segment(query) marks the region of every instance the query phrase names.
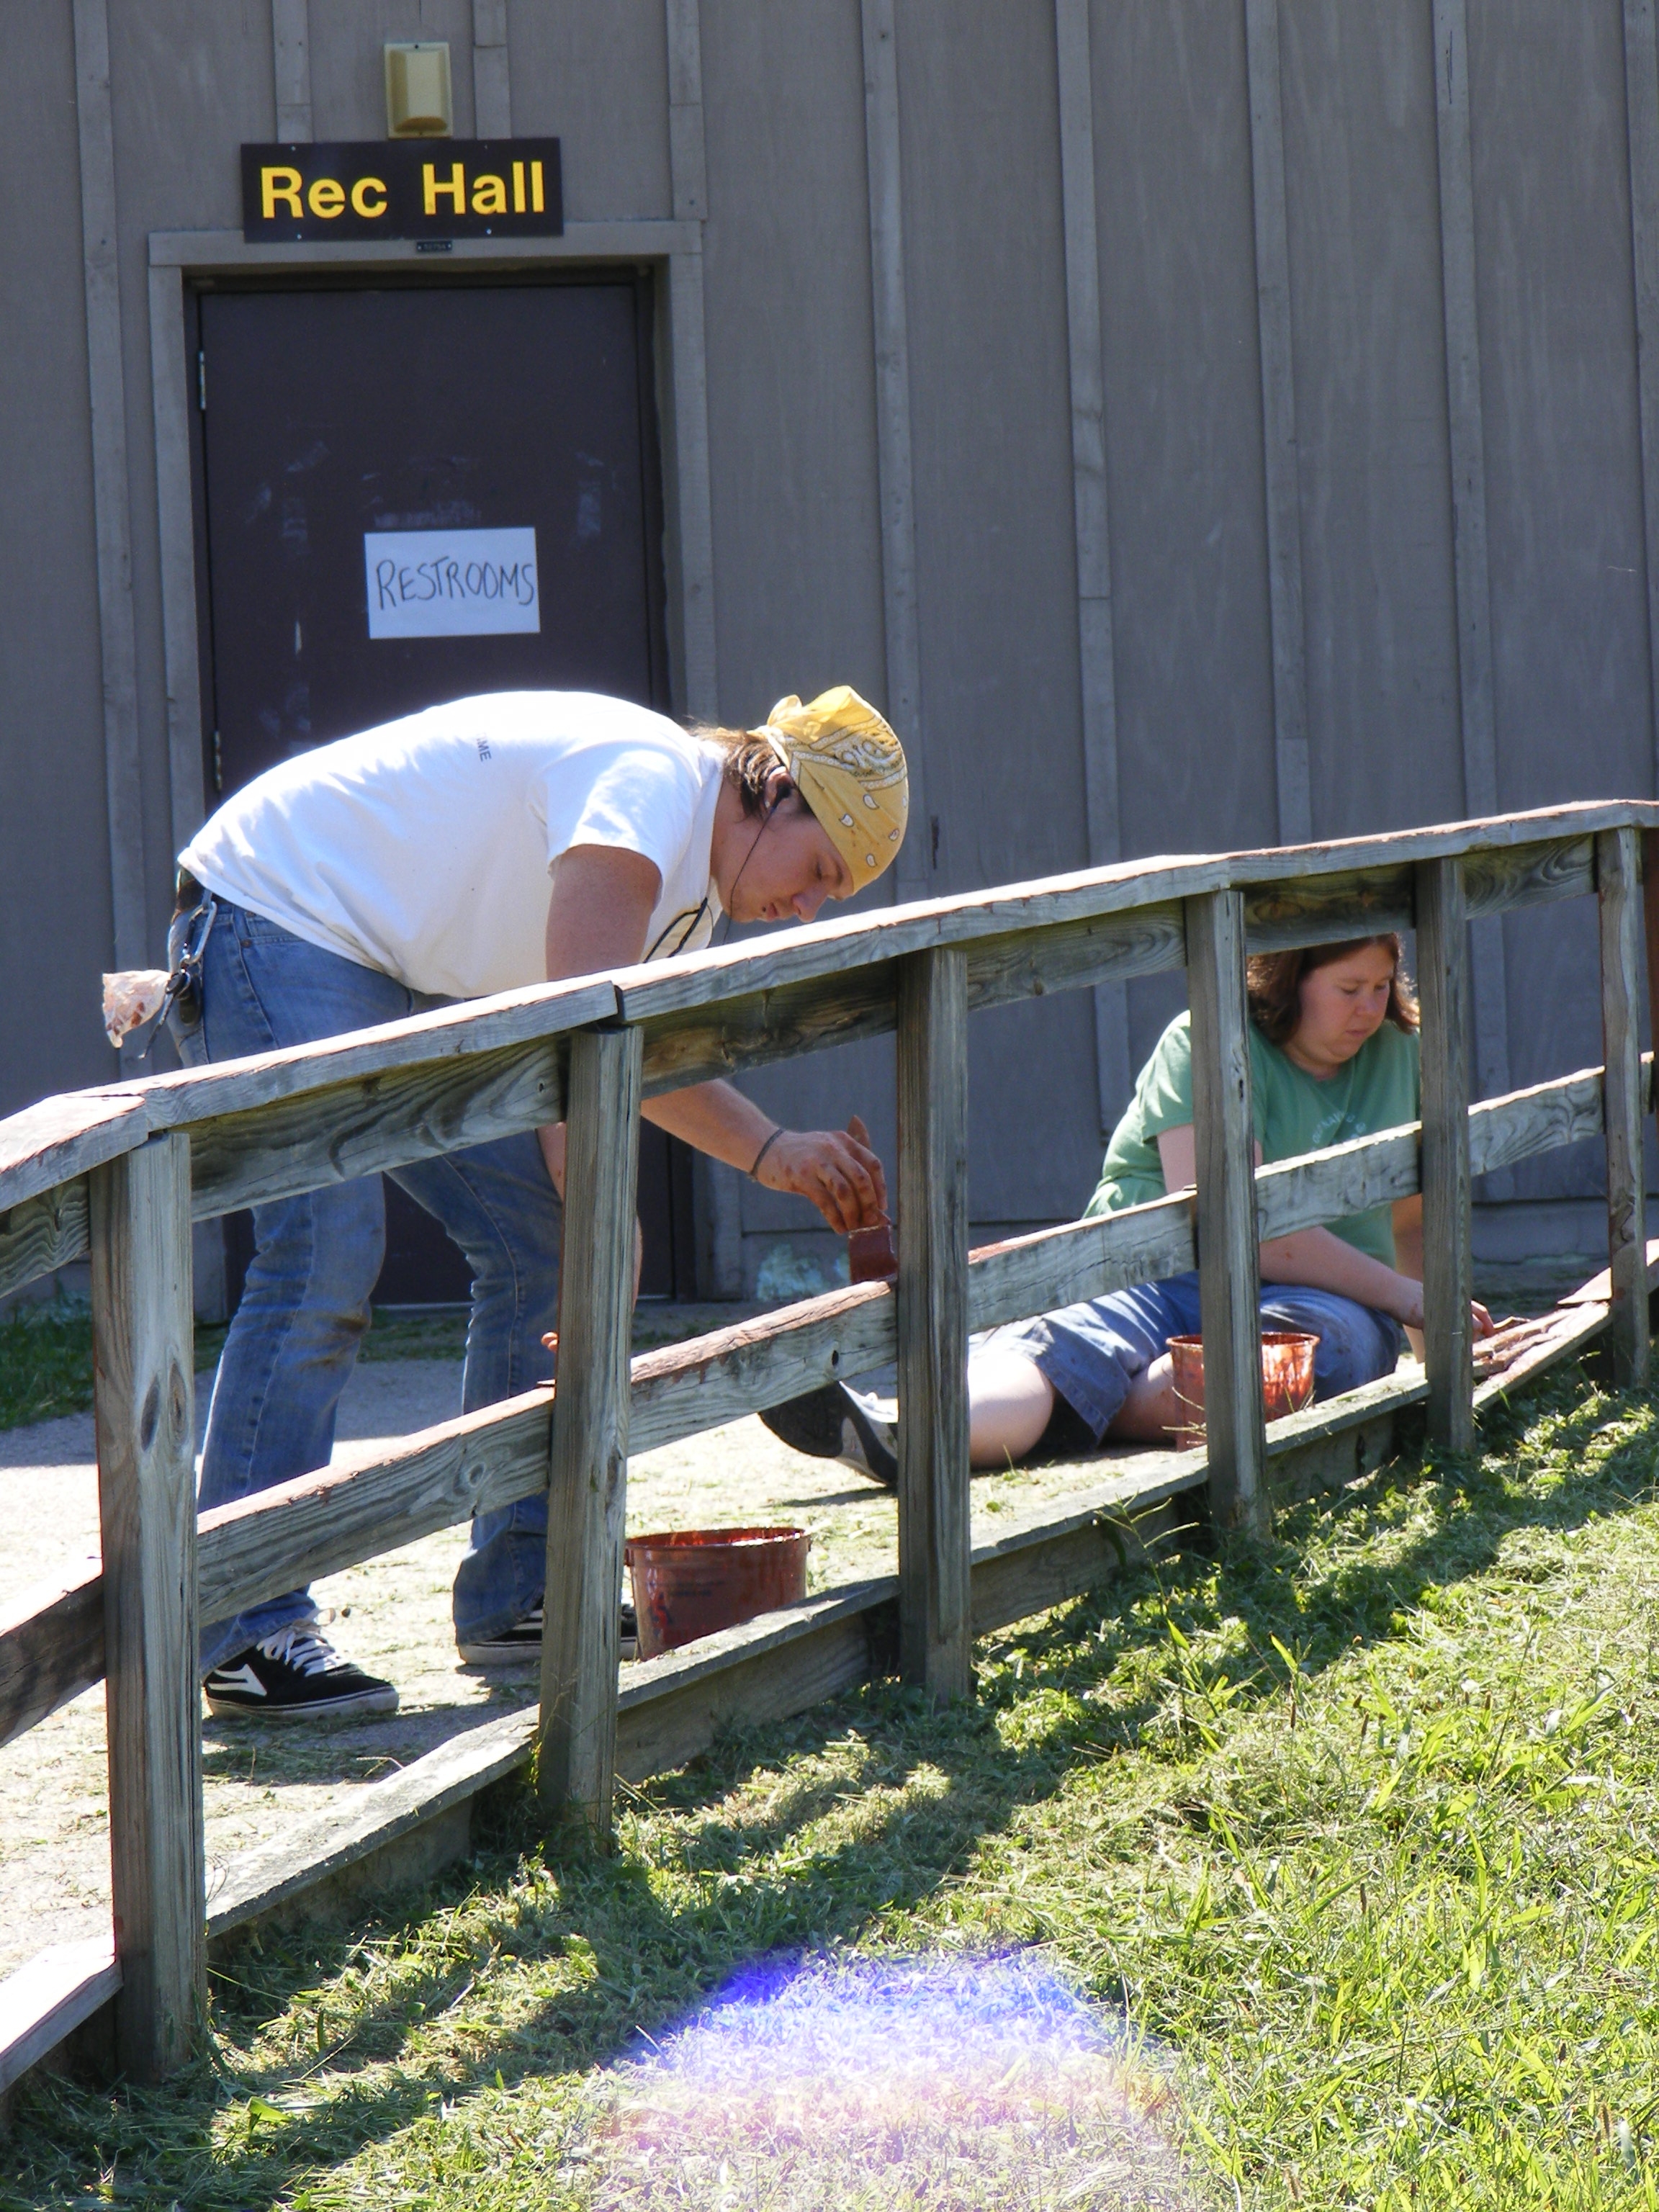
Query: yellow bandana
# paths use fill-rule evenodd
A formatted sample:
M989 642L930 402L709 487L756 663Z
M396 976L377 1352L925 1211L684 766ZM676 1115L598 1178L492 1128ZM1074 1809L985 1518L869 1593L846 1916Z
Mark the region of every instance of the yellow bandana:
M805 705L793 694L778 702L759 734L766 738L851 872L855 890L878 878L893 860L903 838L908 814L908 770L899 739L882 716L848 686L840 684Z

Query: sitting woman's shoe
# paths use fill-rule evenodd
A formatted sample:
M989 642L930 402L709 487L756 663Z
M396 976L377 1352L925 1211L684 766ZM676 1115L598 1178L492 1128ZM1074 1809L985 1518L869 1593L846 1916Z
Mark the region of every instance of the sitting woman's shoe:
M895 1427L875 1413L874 1404L842 1383L830 1383L786 1403L761 1412L759 1417L765 1426L793 1449L815 1458L833 1458L869 1477L888 1491L897 1491L896 1436Z

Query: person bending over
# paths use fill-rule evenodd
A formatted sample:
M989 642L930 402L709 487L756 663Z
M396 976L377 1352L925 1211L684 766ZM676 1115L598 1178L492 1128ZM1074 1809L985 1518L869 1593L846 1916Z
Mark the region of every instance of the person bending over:
M315 749L270 771L230 799L184 848L169 959L196 982L172 1018L187 1065L261 1054L394 1020L434 1006L701 949L721 914L738 921L810 921L826 899L845 899L880 874L899 849L908 806L905 759L892 731L854 691L841 686L805 707L792 696L756 731L688 732L647 708L593 694L533 691L465 697ZM255 1251L213 1384L198 1493L202 1510L239 1500L330 1462L337 1403L366 1328L386 1243L382 1186L372 1176L254 1207ZM468 1259L473 1280L461 1403L466 1413L527 1389L548 1373L543 1335L556 1327L564 1138L559 1125L392 1170L392 1178L439 1220ZM857 1116L845 1131L784 1131L731 1085L716 1080L647 1103L646 1116L714 1158L811 1200L842 1233L884 1217L884 1170ZM300 1718L393 1709L396 1689L351 1664L322 1638L310 1593L299 1589L203 1628L201 1661L211 1711ZM477 1516L454 1586L453 1616L462 1658L482 1666L534 1661L541 1638L547 1499L541 1496Z
M1419 1011L1402 969L1399 937L1390 934L1252 957L1248 963L1252 1107L1257 1164L1285 1159L1419 1119ZM977 1469L1097 1449L1105 1438L1161 1443L1185 1418L1174 1387L1170 1339L1201 1330L1196 1272L1081 1302L975 1340L969 1368L971 1464ZM1262 1243L1262 1325L1316 1334L1315 1396L1328 1399L1392 1372L1407 1333L1422 1328L1421 1199L1416 1197ZM1182 1012L1165 1030L1111 1139L1088 1217L1146 1203L1195 1184L1190 1019ZM896 1434L867 1395L836 1384L762 1416L783 1440L817 1455L839 1457L891 1486L896 1480ZM1476 1334L1492 1328L1484 1307L1473 1307Z

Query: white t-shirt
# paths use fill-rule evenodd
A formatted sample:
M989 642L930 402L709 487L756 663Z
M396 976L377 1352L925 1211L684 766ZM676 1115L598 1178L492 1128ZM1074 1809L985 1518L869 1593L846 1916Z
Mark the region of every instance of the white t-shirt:
M179 861L207 889L279 924L306 941L392 976L419 993L467 999L544 981L550 872L560 855L576 845L621 848L653 861L663 880L647 934L647 958L705 945L720 910L711 876L711 845L722 769L719 753L653 711L596 694L532 690L483 695L447 703L310 750L264 773L227 801L181 852Z

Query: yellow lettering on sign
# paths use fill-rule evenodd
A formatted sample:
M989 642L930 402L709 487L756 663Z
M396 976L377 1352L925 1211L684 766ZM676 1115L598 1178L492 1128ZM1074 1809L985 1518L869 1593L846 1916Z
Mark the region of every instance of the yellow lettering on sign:
M532 211L540 213L544 211L544 164L539 161L532 161L531 164Z
M301 178L299 170L287 167L267 167L261 169L262 213L264 220L275 219L277 200L284 201L291 216L297 219L303 215L300 194Z
M387 208L386 188L383 180L374 177L363 177L356 180L352 186L350 198L353 210L360 216L371 218L384 215ZM380 195L377 202L371 204L368 197L374 191Z
M440 195L448 195L451 200L451 212L459 216L465 211L466 203L464 165L458 161L453 164L450 182L441 183L437 180L435 167L432 163L422 164L424 211L428 216L437 213L437 200Z
M501 214L507 212L507 199L505 181L499 176L486 173L477 176L473 181L471 202L471 211L476 214Z
M512 165L513 187L513 211L520 214L526 210L525 176L525 163L521 161L515 161Z
M312 183L307 195L307 204L313 215L325 219L331 219L341 213L345 204L346 194L338 181L331 178L320 178Z

